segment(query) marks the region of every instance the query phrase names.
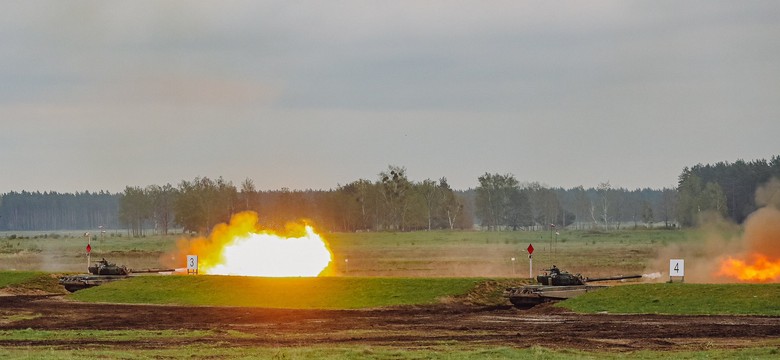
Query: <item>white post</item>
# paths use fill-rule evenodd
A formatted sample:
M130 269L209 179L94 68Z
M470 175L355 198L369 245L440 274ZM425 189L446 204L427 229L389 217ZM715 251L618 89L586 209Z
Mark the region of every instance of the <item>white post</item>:
M532 261L532 256L533 255L529 254L529 278L533 279Z
M516 274L515 268L515 264L516 258L514 257L511 258L513 272L513 276L517 275Z

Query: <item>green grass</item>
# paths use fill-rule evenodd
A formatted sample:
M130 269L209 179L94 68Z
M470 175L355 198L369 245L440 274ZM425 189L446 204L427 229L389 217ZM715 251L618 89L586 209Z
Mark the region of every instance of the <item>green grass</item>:
M463 347L456 344L448 344L418 349L409 349L387 346L313 346L288 348L243 346L239 347L221 346L218 342L213 345L194 345L145 349L119 349L108 347L80 347L76 349L62 349L42 347L11 346L0 348L0 358L29 359L94 359L98 358L123 359L185 359L200 358L223 359L379 359L446 359L450 360L471 359L617 359L631 358L636 359L746 359L776 359L780 352L777 346L763 346L739 349L721 349L701 351L676 351L670 352L648 351L610 353L594 351L558 350L536 347L522 349L503 347Z
M5 288L19 288L29 290L38 290L51 293L61 293L65 291L59 286L56 278L45 272L23 271L0 271L0 289Z
M780 316L780 284L707 284L663 283L661 284L645 284L618 286L590 293L562 302L556 305L578 312L587 313L603 312L631 314L640 313L660 314L711 315L717 314L732 315L757 315Z
M349 258L349 273L361 276L416 276L495 277L528 276L528 259L526 249L529 244L533 244L535 270L555 264L573 272L596 276L639 273L647 268L662 246L687 242L697 234L691 231L644 230L623 230L606 232L578 231L562 231L554 247L551 241L556 238L548 231L480 232L444 231L401 233L339 233L326 235L334 254L334 264L341 272L345 271L344 260ZM516 262L512 263L510 258L515 258Z
M603 232L561 230L554 252L551 243L555 236L548 231L508 231L498 232L450 231L335 233L322 234L332 248L334 273L356 276L425 277L499 277L528 276L528 261L526 247L532 242L535 248L534 257L535 269L555 264L568 270L594 276L635 273L646 269L658 250L662 246L697 240L697 232L688 230L626 230ZM9 239L0 237L0 251L5 246L9 252L0 252L0 270L29 270L46 269L51 271L86 272L85 238L76 236L50 238ZM110 261L137 269L160 267L168 267L160 262L164 254L175 249L177 240L183 235L151 236L141 238L123 237L105 237L91 242L93 259L104 257ZM344 260L349 258L349 269Z
M33 281L42 276L47 276L47 274L42 272L24 271L5 271L0 273L0 288L8 287L8 286L24 284Z
M198 276L146 276L129 279L78 292L68 296L81 301L288 308L351 309L416 304L432 304L449 297L467 298L484 293L483 284L494 282L484 278L518 278L527 276L528 266L525 248L534 243L534 271L554 263L567 270L593 276L637 273L646 269L661 247L700 240L695 231L624 230L607 232L561 231L556 252L551 251L549 232L479 232L347 233L323 234L333 249L334 265L342 277L273 279L265 278ZM537 347L521 349L449 342L423 348L408 348L403 344L387 346L318 345L286 348L253 346L250 339L238 346L224 346L227 338L260 336L231 331L101 330L54 331L29 329L0 331L0 341L8 341L0 350L0 358L37 359L84 359L105 358L136 359L156 358L399 359L590 359L615 358L746 359L779 358L780 339L764 339L749 348L688 351L588 352ZM616 286L558 304L579 312L686 314L740 314L780 316L780 285L706 285L677 283ZM42 269L84 271L84 238L60 238L0 240L0 269ZM93 258L101 256L132 268L159 267L159 256L175 247L176 236L150 236L143 238L109 238L92 242ZM52 278L44 272L0 271L0 287L36 287L39 282L51 283ZM76 341L82 339L110 339L107 343L57 347L25 344L52 338ZM167 346L165 340L179 337L209 339L190 345ZM138 339L157 344L144 348L128 348L121 343ZM16 321L41 316L33 313L7 314L5 321ZM516 275L510 257L518 257ZM350 269L343 268L348 257Z
M337 277L307 278L266 278L231 276L141 276L80 291L69 296L76 300L97 302L203 305L308 309L349 309L435 303L446 297L464 295L483 280L470 278L377 278Z

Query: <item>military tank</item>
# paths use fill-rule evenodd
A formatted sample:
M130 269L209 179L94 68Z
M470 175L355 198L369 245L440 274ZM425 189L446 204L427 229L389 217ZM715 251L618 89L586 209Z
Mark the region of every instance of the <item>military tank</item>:
M152 269L136 270L128 269L125 265L120 266L109 262L104 258L87 267L90 274L68 275L59 278L59 282L68 292L73 292L87 288L101 285L110 282L125 279L129 277L134 273L151 273L172 272L176 269Z
M642 278L642 275L617 276L596 278L588 278L578 274L573 274L561 270L553 264L552 268L544 269L545 273L536 277L537 285L530 285L508 288L504 294L510 301L515 306L519 308L529 308L542 303L560 301L590 292L599 290L609 286L603 285L589 285L588 283L593 282Z

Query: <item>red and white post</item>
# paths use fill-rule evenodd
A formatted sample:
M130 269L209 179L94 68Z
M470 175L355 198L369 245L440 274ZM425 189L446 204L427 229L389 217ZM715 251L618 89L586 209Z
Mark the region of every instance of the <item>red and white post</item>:
M88 241L88 243L86 247L87 263L87 269L89 269L89 267L91 264L91 241L90 234L87 232L84 234Z

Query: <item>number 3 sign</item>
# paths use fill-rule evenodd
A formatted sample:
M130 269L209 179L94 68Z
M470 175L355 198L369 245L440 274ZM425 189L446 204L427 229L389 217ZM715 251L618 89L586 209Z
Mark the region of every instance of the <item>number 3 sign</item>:
M190 273L197 274L198 272L198 256L196 255L187 255L187 273L190 274Z

